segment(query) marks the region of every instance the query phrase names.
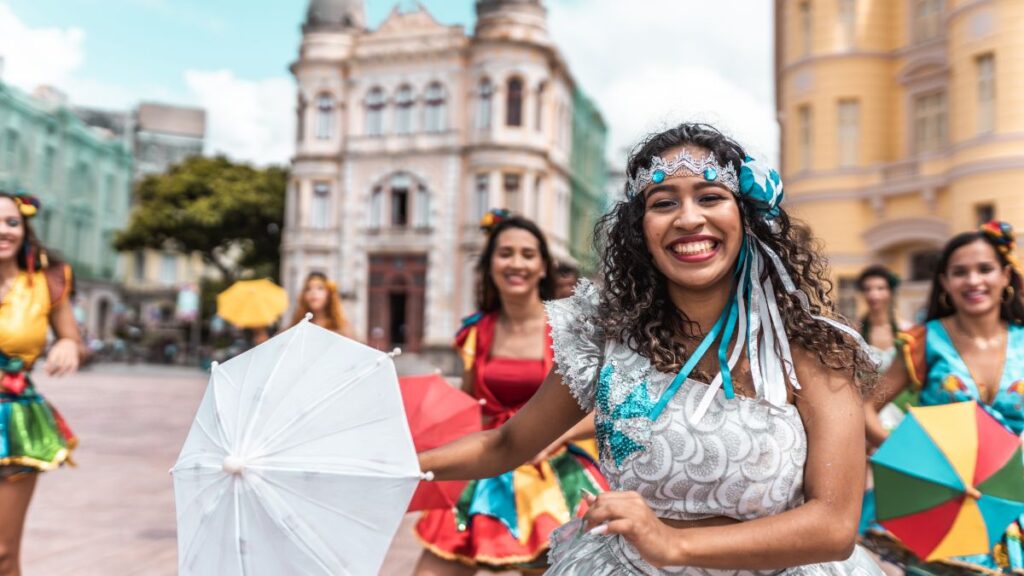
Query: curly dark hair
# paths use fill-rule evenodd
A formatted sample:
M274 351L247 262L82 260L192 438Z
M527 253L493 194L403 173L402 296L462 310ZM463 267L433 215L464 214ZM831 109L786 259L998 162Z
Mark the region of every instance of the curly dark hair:
M641 194L631 197L627 189L626 198L600 219L595 230L595 245L600 255L603 285L598 322L608 336L624 343L637 353L649 359L658 371L670 373L680 371L690 352L679 336L699 337L699 327L670 301L667 280L655 265L644 238L643 225L645 205ZM756 208L750 200L738 196L741 218L745 227L780 256L796 286L808 296L811 312L805 311L797 297L786 293L780 279L771 273L785 327L792 341L815 354L824 365L836 370L853 372L862 387L874 380L877 371L869 356L846 334L825 322L813 319L811 314L837 318L830 295L832 285L820 243L813 238L807 226L792 218L781 208L774 227L760 218L749 218ZM721 166L732 165L738 172L746 154L741 146L710 125L685 123L648 137L632 151L627 166L627 176L632 179L641 168L650 168L651 158L679 146L694 146L711 152Z
M930 293L926 321L951 316L957 311L950 304L947 297L942 297L945 292L942 286L940 278L947 272L949 261L955 251L963 247L978 241L983 241L989 244L994 249L1001 266L1010 268L1010 285L1014 291L1014 296L1004 300L1001 304L1000 311L1000 318L1004 321L1016 325L1024 325L1024 282L1019 271L1011 265L1010 261L999 248L999 244L990 236L982 231L970 231L959 234L951 239L944 248L934 274Z
M553 261L546 238L538 226L532 221L522 216L512 215L501 220L488 231L487 243L477 263L477 271L480 276L480 288L478 292L478 309L486 313L495 311L501 308L500 294L490 274L491 261L497 246L497 240L501 233L510 229L521 229L527 231L537 239L541 258L544 264L545 274L539 285L540 298L545 301L554 298L556 281Z

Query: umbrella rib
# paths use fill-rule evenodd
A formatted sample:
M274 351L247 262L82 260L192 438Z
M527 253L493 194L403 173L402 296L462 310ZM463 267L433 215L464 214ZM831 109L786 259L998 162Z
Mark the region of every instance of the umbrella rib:
M399 472L379 469L374 470L366 468L353 467L350 469L341 471L331 470L299 470L292 468L287 468L276 466L256 465L252 465L248 467L258 471L265 471L291 473L301 473L309 471L327 475L350 476L369 478L384 478L388 479L395 478L420 478L419 472L409 472L406 476L402 476Z
M381 417L369 421L361 422L356 425L347 427L337 430L331 431L315 437L297 440L290 444L276 447L272 441L267 447L259 446L265 450L251 457L254 459L260 459L270 457L278 454L284 451L304 444L313 442L334 436L342 433L347 432L369 425L375 424L387 420L387 417Z
M267 476L261 475L262 480L277 487L282 490L287 492L320 508L334 513L358 524L368 529L374 529L376 526L347 512L313 499Z
M226 444L220 440L216 439L205 426L200 418L196 418L195 422L198 428L203 434L212 444L218 448L227 452Z
M182 565L189 565L194 558L195 547L200 540L202 540L199 536L204 525L207 524L212 514L212 506L208 510L203 512L198 525L193 533L193 537L189 542L188 546L182 555ZM227 490L227 484L221 488L220 493L212 502L219 503L224 494ZM191 504L183 513L191 508ZM209 488L202 490L205 492Z
M244 385L248 380L248 379L252 364L252 357L251 355L247 358L247 362L241 385L237 387L238 391L239 406L241 406L241 397L244 391ZM241 442L241 429L242 431L241 421L239 421L235 431L235 436L233 446L239 447ZM243 413L241 410L239 410L240 417Z
M286 345L284 350L277 358L264 386L260 389L260 393L257 399L256 405L246 426L246 431L241 444L243 455L247 452L248 445L254 429L256 420L258 419L262 410L263 403L270 386L273 382L280 367L300 332L305 336L305 331L300 324L300 327Z
M222 417L221 405L219 401L219 396L217 390L221 386L218 386L213 389L214 404L217 417L217 421L225 447L229 444L227 429ZM224 371L220 370L217 375L222 378L233 388L237 390L238 386L234 382L232 378Z
M298 537L294 530L279 518L275 517L268 508L264 500L274 500L275 504L289 511L296 524L306 529L310 538L316 538L319 543L324 544L316 535L316 531L297 514L295 510L279 497L275 497L272 491L263 489L261 484L266 484L265 479L258 475L254 475L252 485L253 490L262 494L263 498L257 500L268 516L284 533L286 537L294 543L298 549L304 552L316 562L327 575L335 574L325 560L307 543ZM335 564L342 564L334 557Z
M287 437L287 433L294 430L294 424L305 418L309 417L325 409L327 405L327 401L333 397L343 392L347 392L352 384L360 380L375 370L379 367L379 362L375 363L349 379L340 383L329 393L311 403L309 407L303 411L297 414L284 425L276 430L271 434L266 434L264 438L279 439L283 437ZM261 444L256 450L265 448Z
M245 576L245 562L243 556L241 528L242 524L241 519L241 514L240 497L238 487L239 478L235 477L232 482L232 486L234 499L235 519L235 536L236 550L238 558L239 575Z

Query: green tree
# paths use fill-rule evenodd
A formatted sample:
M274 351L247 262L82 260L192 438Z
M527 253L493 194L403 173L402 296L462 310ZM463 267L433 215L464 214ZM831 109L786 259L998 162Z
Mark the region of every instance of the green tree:
M163 174L148 176L138 184L136 191L137 204L132 213L127 228L119 233L115 241L116 250L127 251L146 248L171 249L185 253L198 252L205 262L218 269L227 283L248 275L279 278L280 236L283 220L287 170L277 167L259 169L220 157L192 157Z

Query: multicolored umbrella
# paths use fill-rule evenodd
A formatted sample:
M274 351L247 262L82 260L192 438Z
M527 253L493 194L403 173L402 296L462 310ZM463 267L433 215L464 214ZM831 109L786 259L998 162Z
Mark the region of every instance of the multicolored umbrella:
M399 381L405 410L416 451L421 452L441 446L471 433L480 431L482 427L480 403L470 396L450 385L439 373L426 375L401 377ZM449 508L455 505L468 482L464 481L425 481L420 483L409 507L410 512L438 508Z
M909 414L872 458L878 521L916 555L928 562L958 556L989 553L1012 522L1024 512L1024 464L1020 439L1005 428L974 401L931 407L911 407Z

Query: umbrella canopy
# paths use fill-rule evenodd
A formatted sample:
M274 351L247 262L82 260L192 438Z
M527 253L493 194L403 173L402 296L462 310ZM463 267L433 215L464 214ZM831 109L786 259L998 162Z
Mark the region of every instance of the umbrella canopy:
M967 555L989 553L1011 523L1024 512L1024 465L1020 439L1002 426L975 401L922 408L912 407L908 415L872 458L878 521L921 559L929 561Z
M288 309L288 298L285 290L268 279L238 281L217 296L217 315L226 321L240 328L254 328L270 326Z
M436 374L404 377L399 379L405 409L416 450L420 452L438 447L482 429L480 402L450 385L440 374ZM437 482L422 482L413 497L408 511L414 511L438 508L449 508L455 505L468 482L462 481L441 481Z
M172 471L176 498L180 574L187 575L251 576L291 574L361 575L376 574L421 476L406 420L393 363L389 356L305 321L222 365L214 365L208 386L178 460Z

